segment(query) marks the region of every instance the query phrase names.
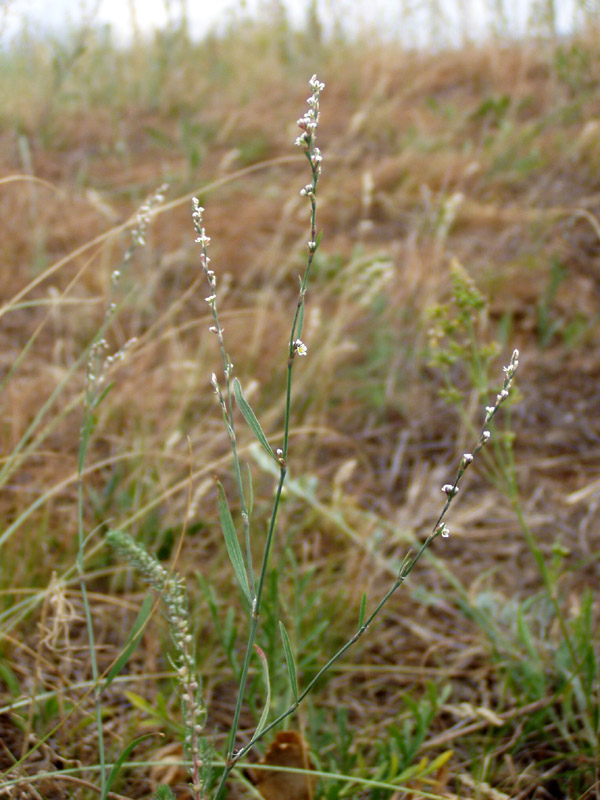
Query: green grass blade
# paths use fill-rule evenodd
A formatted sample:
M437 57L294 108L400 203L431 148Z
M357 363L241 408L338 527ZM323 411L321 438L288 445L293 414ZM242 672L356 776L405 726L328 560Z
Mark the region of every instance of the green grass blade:
M298 692L297 671L289 637L282 621L279 621L279 624L286 662L288 669L292 691L294 697L294 701L298 702Z
M250 406L243 395L241 385L238 379L234 378L233 387L235 399L238 406L247 423L261 445L272 458L277 462L277 457L270 446L267 439L257 418Z
M363 592L360 609L359 614L359 619L358 626L359 630L363 626L366 613L367 596L365 592Z
M267 693L264 707L262 712L254 735L255 737L260 735L266 726L270 708L271 692L267 658L263 650L255 644L254 647L261 663L261 665Z
M0 658L0 678L5 684L11 695L16 698L21 695L20 685L16 676L4 659Z
M119 673L137 647L143 631L146 622L151 612L153 601L151 595L147 595L144 600L142 606L134 623L123 650L107 674L102 690L103 691L108 687Z
M218 489L218 502L220 519L226 546L237 580L250 606L252 606L252 600L247 576L244 561L225 493L221 483L217 481Z
M145 739L155 735L154 733L148 733L140 736L130 742L123 750L114 764L106 782L104 789L101 795L101 800L106 800L109 792L123 764L127 759L131 752L138 743Z

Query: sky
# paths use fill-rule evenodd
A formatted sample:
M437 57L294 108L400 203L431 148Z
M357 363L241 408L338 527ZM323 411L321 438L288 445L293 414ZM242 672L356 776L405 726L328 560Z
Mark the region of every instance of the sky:
M47 30L57 34L88 19L101 24L108 23L119 40L126 41L133 31L133 18L139 30L150 33L153 29L163 27L169 19L169 13L180 19L182 3L187 10L192 35L200 37L207 28L225 22L233 14L242 10L251 14L260 6L265 7L278 0L0 0L0 44L8 41L21 27L24 21L36 32ZM316 0L319 13L325 26L336 16L345 18L358 27L363 20L385 31L397 31L400 36L409 28L409 36L425 29L419 18L426 6L439 6L445 29L456 29L457 40L466 29L472 38L477 38L486 27L486 10L495 5L504 7L511 25L517 30L524 28L532 8L538 0L419 0ZM577 0L555 0L560 32L569 30ZM282 0L290 17L298 21L302 19L309 0Z

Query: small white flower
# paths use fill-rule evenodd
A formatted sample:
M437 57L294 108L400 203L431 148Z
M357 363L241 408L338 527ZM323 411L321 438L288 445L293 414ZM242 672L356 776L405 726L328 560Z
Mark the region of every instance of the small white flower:
M324 83L318 81L316 74L314 74L309 81L309 84L313 90L313 94L317 94L323 91L325 87Z
M308 351L306 345L298 338L294 343L294 353L300 356L306 356Z
M207 247L210 243L210 237L206 236L205 229L201 228L199 237L198 235L195 239L196 243L200 243L203 247Z
M446 484L441 487L441 491L447 495L452 496L456 495L459 491L459 487L452 484Z

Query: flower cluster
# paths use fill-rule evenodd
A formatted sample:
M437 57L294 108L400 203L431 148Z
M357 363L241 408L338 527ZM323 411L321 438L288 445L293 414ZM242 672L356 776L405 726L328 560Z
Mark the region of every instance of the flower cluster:
M509 365L502 368L505 375L503 386L498 394L494 406L486 406L486 415L484 424L488 423L496 413L500 405L508 398L513 381L514 376L519 366L519 349L514 349Z
M215 272L209 268L210 259L207 255L206 251L211 239L206 235L206 231L203 225L203 215L204 209L200 205L198 197L193 197L192 202L193 206L192 217L196 235L195 241L201 246L200 262L207 279L210 293L205 299L211 310L213 322L208 331L217 335L223 359L225 377L229 381L233 369L233 365L226 353L223 338L224 329L220 326L218 317L216 287L217 283ZM225 406L223 398L215 383L216 377L213 373L212 382L225 412Z
M203 226L203 216L204 208L201 206L197 197L193 197L192 202L193 207L192 218L196 234L195 242L200 244L202 249L201 257L201 264L214 295L214 290L216 287L216 278L214 272L208 268L211 259L206 255L206 250L210 243L210 238L206 234L205 228Z
M325 84L318 81L316 75L313 75L309 82L311 89L311 95L307 100L308 108L304 115L297 122L298 126L303 132L296 140L295 145L304 147L307 151L310 148L317 130L319 119L319 100L320 94L325 87Z
M164 201L164 194L167 188L167 184L162 184L152 197L149 198L140 208L137 215L136 225L132 232L132 239L135 245L145 246L145 234L155 207ZM113 279L118 279L119 276L113 273Z
M508 397L512 386L513 380L519 365L519 351L515 348L508 366L503 367L504 377L503 387L498 394L494 406L486 406L486 414L484 422L484 427L474 448L472 453L464 453L461 459L457 475L453 484L444 484L441 488L442 492L447 495L447 501L434 530L434 536L439 534L446 539L450 534L449 529L442 520L450 504L459 491L458 484L466 470L470 465L479 451L491 438L491 432L485 427L492 418L500 406Z

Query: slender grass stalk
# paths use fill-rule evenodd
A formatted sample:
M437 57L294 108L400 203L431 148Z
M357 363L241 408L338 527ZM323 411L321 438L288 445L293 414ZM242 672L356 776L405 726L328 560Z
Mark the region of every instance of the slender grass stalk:
M112 386L103 387L107 371L114 361L122 359L134 340L128 341L115 355L105 355L108 348L104 335L117 310L117 291L123 271L130 265L136 247L145 245L145 234L153 207L164 199L162 193L165 187L161 187L155 194L139 211L137 224L132 233L132 239L119 269L113 270L108 303L103 322L89 347L86 373L82 422L80 431L77 470L77 511L78 547L76 565L85 617L94 690L95 710L100 772L100 786L102 797L106 794L107 772L105 762L105 753L101 698L102 690L100 683L91 608L88 597L84 564L86 539L83 520L85 463L89 441L96 423L96 411Z

